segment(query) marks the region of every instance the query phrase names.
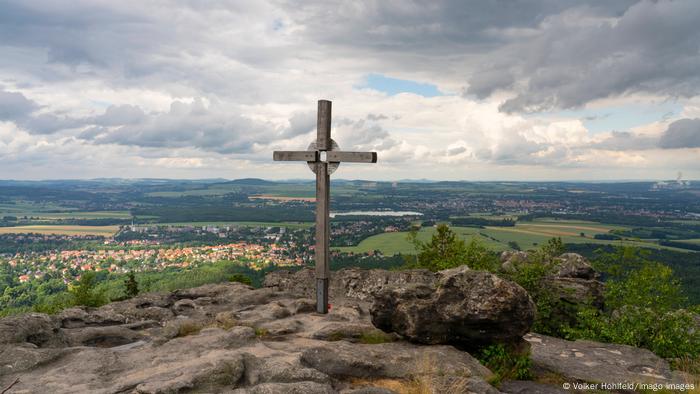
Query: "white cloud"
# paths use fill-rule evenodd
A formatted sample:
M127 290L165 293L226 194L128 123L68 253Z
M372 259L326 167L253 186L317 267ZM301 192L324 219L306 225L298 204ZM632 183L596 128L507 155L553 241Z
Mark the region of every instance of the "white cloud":
M700 7L693 1L589 2L541 0L525 4L482 1L398 2L289 2L278 0L251 2L109 2L80 0L69 6L47 1L5 1L0 7L0 156L3 160L0 178L135 176L296 178L305 174L306 168L270 162L272 149L303 149L314 137L316 99L327 98L334 101L334 137L344 149L378 150L379 164L372 166L343 166L336 176L352 178L433 178L482 179L647 177L680 171L700 178L697 146L677 141L695 138L694 131L677 131L677 120L699 118L698 76L700 31L696 22ZM616 105L633 100L680 100L682 113L634 129L592 134L574 117L555 119L521 113L539 109ZM436 84L443 91L457 94L428 98L408 93L391 96L361 85L370 73Z

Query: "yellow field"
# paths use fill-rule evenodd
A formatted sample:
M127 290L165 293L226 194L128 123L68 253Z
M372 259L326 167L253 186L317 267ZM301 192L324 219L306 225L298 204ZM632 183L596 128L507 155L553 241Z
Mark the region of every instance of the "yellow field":
M29 225L27 226L5 227L0 227L0 234L18 233L23 234L31 233L46 234L71 235L87 235L110 236L114 235L118 230L119 226L90 226L68 225L58 225L54 226L48 225Z

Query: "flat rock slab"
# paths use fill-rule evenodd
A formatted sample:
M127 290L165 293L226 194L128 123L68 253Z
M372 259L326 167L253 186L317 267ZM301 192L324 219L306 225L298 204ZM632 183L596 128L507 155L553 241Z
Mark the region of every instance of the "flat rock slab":
M338 341L307 349L301 355L301 363L336 378L359 378L363 379L382 378L430 380L432 386L444 392L440 387L463 385L465 391L459 392L498 393L484 381L493 374L469 354L458 350L451 346L423 346L402 342L387 343L373 345L353 344L343 341Z
M531 345L531 356L533 365L537 368L556 373L570 380L603 383L662 383L677 382L667 362L650 351L625 345L603 343L582 340L576 341L569 341L538 334L530 333L524 337Z
M571 392L559 387L539 383L531 381L505 381L500 384L499 389L503 394L565 394Z

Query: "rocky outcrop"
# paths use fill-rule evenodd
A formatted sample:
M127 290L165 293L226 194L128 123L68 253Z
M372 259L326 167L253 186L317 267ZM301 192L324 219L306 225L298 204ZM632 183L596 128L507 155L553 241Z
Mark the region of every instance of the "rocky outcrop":
M554 290L560 299L571 304L579 304L588 303L598 307L602 307L603 301L604 287L603 283L599 281L599 275L584 257L575 253L566 253L554 259L555 269L556 273L545 280L545 285L551 285L550 288Z
M501 271L510 273L517 271L517 267L524 262L528 261L529 255L526 251L514 251L508 250L503 252L502 252L500 257L501 263Z
M411 385L418 379L432 382L433 387L447 387L457 381L468 390L459 392L497 393L486 381L491 373L468 354L449 346L426 347L400 340L398 336L378 335L370 320L367 302L350 299L336 300L330 314L324 315L314 314L314 301L269 288L255 289L236 283L224 283L168 293L147 294L98 308L71 308L53 316L30 314L0 319L0 388L20 379L12 388L11 393L182 393L186 392L229 393L385 393L394 391L375 386L375 382L389 379L396 385ZM425 354L437 361L425 368Z
M336 272L332 275L329 285L329 294L333 299L348 298L364 301L371 301L375 295L387 287L395 285L414 283L432 284L435 279L434 274L427 270L418 269L414 270L390 271L377 269L367 270L355 268L346 268ZM267 275L264 282L264 287L272 288L278 291L284 291L301 297L315 297L315 282L314 271L310 269L304 269L295 272L287 271L276 271Z
M0 344L15 343L29 343L40 346L55 340L56 334L59 329L59 325L47 315L38 313L29 313L22 315L9 317L0 320Z
M596 279L599 275L598 274L584 257L576 253L565 253L554 259L557 270L555 277L562 278Z
M576 321L577 306L591 305L598 308L603 308L604 284L599 280L600 276L583 256L575 253L565 253L549 261L539 262L548 265L551 273L542 280L541 286L551 292L560 303L553 306L551 317L563 321L568 321L572 324ZM525 264L529 262L531 256L527 252L519 251L506 251L501 254L501 270L505 275L514 274Z
M625 345L609 344L590 341L570 341L538 334L528 334L525 338L531 345L531 358L534 366L542 371L552 372L561 376L570 382L575 381L610 383L636 382L659 383L682 382L682 378L671 371L668 362L647 350Z
M147 294L98 308L72 308L52 316L33 313L0 319L0 389L16 381L10 393L282 393L384 394L402 392L481 393L557 393L558 388L534 383L504 382L500 391L487 383L493 374L466 351L450 345L426 345L404 340L408 338L432 344L437 336L446 341L484 341L493 338L507 340L523 333L531 320L532 304L519 286L484 272L460 268L435 274L418 270L401 275L375 270L382 279L362 285L363 272L349 269L337 282L333 306L328 315L315 314L313 299L272 288L255 289L239 283L221 283L167 293ZM571 342L529 333L525 337L532 347L532 359L538 371L553 373L571 381L612 381L623 378L639 382L674 381L678 379L665 362L649 352L635 348L584 341ZM401 334L383 334L371 323L376 315ZM372 308L367 297L375 293L380 301ZM388 309L393 301L397 312ZM431 333L420 327L430 325Z
M375 326L387 332L395 332L415 342L426 344L452 344L467 348L476 348L496 342L519 342L523 335L527 333L534 320L535 307L527 292L520 286L487 272L470 270L466 265L458 268L438 272L434 282L422 283L396 284L387 287L377 295L371 309L372 321Z

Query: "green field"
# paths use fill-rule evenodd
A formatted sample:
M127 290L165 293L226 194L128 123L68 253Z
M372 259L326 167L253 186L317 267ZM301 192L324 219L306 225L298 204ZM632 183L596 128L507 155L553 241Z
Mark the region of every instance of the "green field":
M189 226L215 226L219 227L226 226L236 226L259 227L274 227L299 228L308 228L314 225L312 222L252 222L241 221L237 222L188 222L166 223L155 223L152 225L161 226L176 226L180 227Z
M375 250L379 250L386 255L391 255L399 253L406 254L415 254L415 249L411 243L407 240L408 232L396 232L392 233L386 233L372 236L362 241L359 245L352 247L341 247L333 248L345 252L361 253ZM499 243L478 234L480 229L467 227L452 227L452 230L456 232L461 238L468 240L475 236L488 247L493 250L504 250L508 246L503 246ZM419 241L429 241L436 230L433 228L422 228L418 234Z
M666 247L650 242L635 240L612 241L593 239L594 235L608 232L614 229L624 229L624 227L583 221L543 220L538 221L519 223L512 227L488 227L484 228L466 227L451 227L463 240L470 241L474 236L491 250L498 251L510 249L509 242L516 242L522 250L535 249L554 237L561 237L564 243L589 243L636 246L641 247L666 249L678 251L688 251L678 248ZM415 249L407 238L408 232L398 232L380 234L367 238L354 247L340 247L335 249L346 252L360 253L375 250L379 250L386 255L392 255L397 253L408 254L415 254ZM422 228L418 234L418 239L422 241L428 241L435 232L435 228Z
M69 212L56 212L46 213L38 212L30 216L41 218L39 219L130 219L131 215L129 211L71 211Z
M26 201L18 200L11 203L0 203L0 216L16 216L20 217L25 216L34 216L43 212L52 211L69 211L70 208L47 202L37 203Z
M63 225L54 226L48 225L44 226L40 225L29 225L27 226L5 227L0 227L0 234L8 234L15 233L24 234L29 233L46 234L69 235L87 235L110 236L114 235L118 230L119 226L91 226Z
M13 203L4 203L0 204L0 216L31 217L45 220L60 219L127 219L132 217L129 211L80 211L54 204L48 203L35 203L18 200Z
M691 225L700 225L700 219L694 220L696 219L688 219L686 220L674 220L671 222L677 223Z

